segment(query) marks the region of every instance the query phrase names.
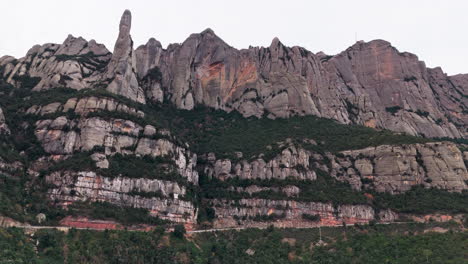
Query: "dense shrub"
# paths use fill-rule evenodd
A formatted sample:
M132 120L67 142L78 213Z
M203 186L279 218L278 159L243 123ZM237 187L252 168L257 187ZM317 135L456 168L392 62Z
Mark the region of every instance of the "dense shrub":
M174 228L173 234L175 237L180 239L183 238L186 233L185 227L182 225L176 225Z
M394 115L403 108L399 107L401 106L395 106L391 107L387 107L385 108L386 112L391 113L393 115Z
M405 193L393 195L386 193L381 193L375 194L374 206L377 208L390 208L399 212L408 213L424 214L437 212L460 213L468 213L468 192L466 191L460 193L452 192L448 192L444 190L436 189L428 189L421 187L415 187Z
M316 214L313 215L309 214L302 214L302 217L303 219L315 222L320 221L321 219L320 215Z
M166 224L167 222L156 217L150 216L148 209L126 207L114 205L106 202L82 203L75 202L69 209L69 213L72 215L78 215L80 216L85 215L95 219L106 220L115 220L120 223L124 225L143 224L150 224L159 225Z

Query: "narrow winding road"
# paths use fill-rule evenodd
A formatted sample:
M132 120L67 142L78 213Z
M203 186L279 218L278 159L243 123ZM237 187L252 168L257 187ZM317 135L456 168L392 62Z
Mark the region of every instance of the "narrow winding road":
M19 225L13 225L7 227L14 227L24 229L28 232L28 231L32 233L37 230L49 229L53 229L62 231L67 232L71 229L82 230L88 230L103 231L106 229L96 228L81 228L77 227L57 226L41 226ZM230 231L234 230L238 231L247 229L251 228L260 229L265 229L268 227L252 227L249 226L245 227L221 228L206 229L194 230L187 231L188 234L215 232ZM376 223L376 225L404 224L415 223L413 222L386 222L382 223ZM319 225L315 227L293 227L296 229L310 229L319 228ZM343 226L342 225L336 226L338 225L322 225L321 227L334 227L338 228ZM142 230L133 230L129 229L126 231L137 231L142 232ZM347 226L353 226L353 224L347 224Z

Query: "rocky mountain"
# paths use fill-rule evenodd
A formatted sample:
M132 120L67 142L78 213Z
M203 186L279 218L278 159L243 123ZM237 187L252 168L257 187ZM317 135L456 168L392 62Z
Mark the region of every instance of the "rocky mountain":
M247 116L287 117L293 115L313 115L334 119L345 124L357 124L430 137L447 137L458 138L466 136L466 92L468 80L466 75L448 76L439 68L430 69L413 54L400 52L384 40L375 40L367 43L361 41L339 54L332 56L321 53L315 54L300 47L286 47L276 37L269 47L238 50L230 46L208 29L198 34L193 34L181 44L171 44L165 50L157 40L152 39L135 50L130 34L131 24L131 14L127 10L122 17L118 39L112 54L103 46L95 42L69 36L62 45L48 44L33 47L24 58L17 60L6 55L0 61L4 75L9 83L16 84L24 77L40 78L33 90L41 90L62 87L77 89L103 87L112 92L129 98L140 103L169 101L179 108L191 110L199 104L230 112L235 110Z
M130 35L131 15L127 9L122 16L119 35L112 53L101 44L70 36L61 44L36 45L22 58L0 57L0 168L5 195L0 195L7 207L1 213L18 220L37 222L36 214L45 214L50 221L73 223L73 217L86 217L129 222L128 215L136 217L131 224L161 224L155 220L219 227L276 225L288 227L364 223L375 221L389 222L410 217L425 217L431 213L452 215L466 212L468 174L467 170L468 152L465 143L468 75L447 76L440 68L430 69L413 54L400 52L385 41L359 42L338 55L315 54L300 47L286 47L276 37L270 46L237 50L224 42L209 29L191 36L181 44L171 44L165 50L155 38L135 49ZM7 195L11 186L20 188L18 193ZM453 141L439 141L427 138L447 138ZM417 202L410 198L425 196Z

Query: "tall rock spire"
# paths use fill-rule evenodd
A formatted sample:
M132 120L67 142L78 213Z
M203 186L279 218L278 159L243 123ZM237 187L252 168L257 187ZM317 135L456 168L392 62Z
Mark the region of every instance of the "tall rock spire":
M107 67L105 78L106 80L111 81L107 87L108 91L124 96L141 103L145 103L144 91L139 86L136 73L136 60L133 48L133 42L130 35L131 23L131 13L129 10L125 10L120 21L119 31L119 35L115 45L113 54L110 62Z

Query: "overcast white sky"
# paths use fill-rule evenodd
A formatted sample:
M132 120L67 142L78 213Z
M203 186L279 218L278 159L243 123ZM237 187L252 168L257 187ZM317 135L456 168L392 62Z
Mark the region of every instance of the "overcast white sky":
M468 0L390 0L384 1L380 0L232 0L228 1L218 0L175 0L157 1L134 0L130 1L116 0L0 0L1 13L0 18L0 56L7 55L22 57L33 44L60 43L70 34L103 43L112 51L118 32L118 25L121 15L126 8L132 11L132 37L135 43L135 47L146 42L150 37L156 37L165 47L170 43L181 43L192 33L197 33L209 27L228 44L237 48L246 48L250 45L255 46L268 46L276 35L287 46L300 45L314 52L323 51L328 54L335 54L344 50L355 42L355 33L358 40L386 39L401 51L408 51L416 54L431 67L441 66L448 74L468 73Z

